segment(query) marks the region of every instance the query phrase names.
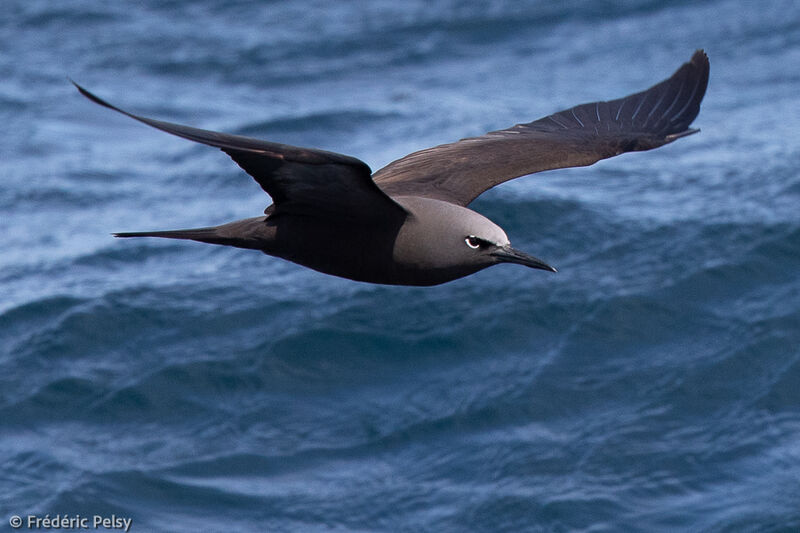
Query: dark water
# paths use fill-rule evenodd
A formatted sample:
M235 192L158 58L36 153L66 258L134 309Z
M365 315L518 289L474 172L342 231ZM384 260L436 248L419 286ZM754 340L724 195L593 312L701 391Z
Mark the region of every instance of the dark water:
M63 2L10 0L0 14L0 251L0 530L6 531L10 515L131 516L134 531L727 531L800 531L800 8L795 1L747 2L426 2ZM711 57L711 82L697 122L703 132L653 152L624 155L589 168L551 172L511 182L481 197L474 207L503 226L514 244L559 267L557 276L506 264L430 289L372 286L329 277L254 252L182 242L113 240L109 232L199 226L257 215L270 200L224 154L146 128L80 98L65 76L132 110L178 122L352 154L376 168L410 151L530 120L576 103L624 96L664 78L701 46Z

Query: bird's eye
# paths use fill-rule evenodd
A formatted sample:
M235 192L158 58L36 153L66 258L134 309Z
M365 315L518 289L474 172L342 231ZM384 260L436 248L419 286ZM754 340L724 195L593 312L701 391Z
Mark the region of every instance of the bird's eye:
M482 245L481 240L474 236L469 236L465 239L466 245L473 249L477 249Z

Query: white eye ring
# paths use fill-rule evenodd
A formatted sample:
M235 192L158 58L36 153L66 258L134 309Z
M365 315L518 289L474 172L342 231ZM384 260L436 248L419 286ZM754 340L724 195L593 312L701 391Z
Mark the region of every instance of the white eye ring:
M480 247L480 243L475 236L471 235L464 239L467 246L473 249L477 249Z

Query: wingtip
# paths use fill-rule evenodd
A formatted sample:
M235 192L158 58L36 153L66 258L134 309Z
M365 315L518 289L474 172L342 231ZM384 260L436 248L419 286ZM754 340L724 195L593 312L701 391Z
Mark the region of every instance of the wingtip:
M707 54L703 48L696 50L690 59L689 64L695 68L700 70L704 74L700 74L707 76L710 69L710 62Z
M82 94L88 97L90 93L73 79L71 77L67 76L67 80Z
M114 106L103 100L86 89L69 77L66 77L84 97L95 103L108 108L118 111L121 111Z
M691 62L697 64L708 64L709 62L708 56L704 49L700 48L695 51L690 61Z
M682 95L683 85L694 86L688 98L682 98L680 111L673 116L668 117L667 127L662 130L664 144L699 132L699 128L688 128L699 113L701 104L707 89L710 70L709 58L704 49L700 48L695 51L688 62L684 63L671 77L650 89L663 85L669 89L671 85L673 92L676 84L680 84L674 101L678 103L678 97Z

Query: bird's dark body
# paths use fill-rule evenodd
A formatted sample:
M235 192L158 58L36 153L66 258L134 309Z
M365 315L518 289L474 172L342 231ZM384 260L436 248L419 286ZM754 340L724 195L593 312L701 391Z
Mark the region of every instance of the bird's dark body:
M430 286L460 278L475 272L493 263L466 263L456 256L449 262L444 258L428 263L424 258L435 257L435 250L426 250L423 237L430 237L431 228L448 228L459 221L460 211L470 211L469 219L480 223L488 220L470 210L435 200L416 197L395 197L396 201L406 209L407 213L369 224L356 220L343 219L334 222L313 215L275 214L241 220L214 227L160 232L148 232L145 236L153 236L185 239L257 250L269 255L281 258L324 273L358 281L381 284ZM426 240L439 248L440 237Z
M264 223L276 227L275 241L265 241L260 249L266 254L282 258L318 271L354 280L376 283L393 283L393 245L402 221L391 219L371 225L355 220L347 220L334 223L311 216L285 214L269 219ZM313 254L307 253L308 249L315 250Z
M398 224L387 224L382 227L367 226L357 221L342 221L335 223L308 215L280 214L269 217L262 216L237 221L215 227L159 232L151 232L146 236L154 236L190 240L256 250L321 272L355 280L376 283L391 284L394 278L392 256L393 244L399 229ZM312 254L306 252L311 249L316 251Z
M454 280L503 261L551 271L556 271L541 260L512 248L503 229L467 207L482 192L509 179L549 169L589 165L624 152L653 149L698 131L688 128L698 113L708 80L708 57L700 50L672 76L647 90L616 100L583 104L525 124L409 154L373 174L365 163L349 156L183 126L134 115L109 104L78 86L88 99L169 133L222 149L259 183L275 202L261 216L206 228L114 234L120 237L158 237L184 239L258 250L321 272L363 282L399 285L434 285Z

